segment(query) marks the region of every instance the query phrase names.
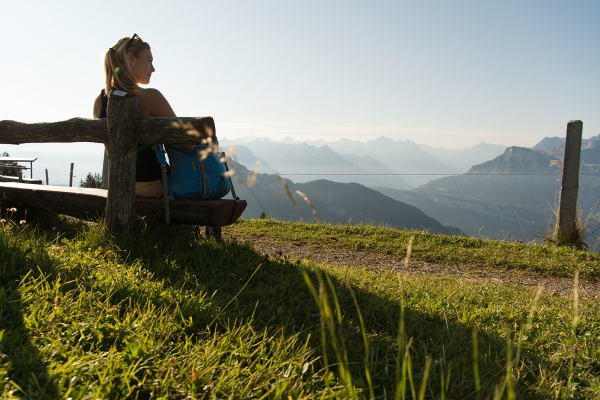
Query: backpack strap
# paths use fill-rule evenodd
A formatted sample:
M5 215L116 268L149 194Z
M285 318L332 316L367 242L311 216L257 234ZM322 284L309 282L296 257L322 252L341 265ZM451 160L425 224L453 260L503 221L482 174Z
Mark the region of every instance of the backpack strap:
M234 200L240 200L240 198L236 195L233 183L230 175L228 177L230 184L231 192ZM225 154L224 152L220 152L219 155L219 157L224 159L225 158ZM226 161L224 162L226 171L229 172L229 170L227 162Z
M165 213L166 223L170 224L169 196L168 189L168 180L167 171L166 156L165 158L166 151L163 144L156 144L151 147L155 152L158 160L161 166L163 187L163 196L165 204Z
M199 163L201 171L202 185L202 198L204 198L208 197L209 193L208 192L208 186L209 184L208 180L208 176L205 163L204 160L199 159Z

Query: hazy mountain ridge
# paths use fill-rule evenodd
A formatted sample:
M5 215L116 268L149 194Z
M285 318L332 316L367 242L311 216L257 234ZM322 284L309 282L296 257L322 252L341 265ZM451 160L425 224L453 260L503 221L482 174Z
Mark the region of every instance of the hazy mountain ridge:
M559 161L564 150L564 138L555 137L544 139L530 149L516 146L509 147L500 155L490 160L471 167L468 172L470 175L446 177L432 181L412 191L405 191L382 188L377 189L394 198L409 204L417 206L429 215L447 225L457 226L467 234L483 235L499 237L509 232L516 237L534 236L541 237L554 221L553 209L557 208L561 177L558 166L551 167L551 161ZM579 194L579 202L584 218L594 209L600 197L600 179L586 174L600 175L600 135L582 140ZM486 174L551 174L543 175L519 176L520 175L496 176ZM594 220L589 220L593 231L598 223Z
M328 178L343 182L356 182L370 186L384 186L401 189L405 189L428 182L432 177L418 174L439 173L459 173L458 169L443 163L426 152L415 143L410 141L395 141L385 137L381 137L376 139L365 142L343 139L325 144L321 141L300 143L290 138L286 138L284 142L276 142L265 138L261 139L253 138L244 139L239 142L249 148L257 157L265 160L281 173L332 173L356 174L353 181L349 178L333 177ZM392 177L388 175L384 178L372 176L367 178L359 178L362 174L388 173L408 174L408 175ZM368 163L361 157L369 157L381 164L376 169L374 163ZM223 147L231 146L232 142L225 139L220 142ZM297 181L306 181L311 179L295 177ZM356 159L352 160L353 155Z
M413 190L390 189L388 176L383 177L384 185L370 184L369 186L392 198L417 208L446 226L455 226L470 235L498 238L515 237L529 240L542 237L554 222L553 208L557 206L561 177L558 166L551 166L551 161L559 161L564 151L564 137L547 137L531 148L516 146L489 145L485 143L462 149L438 149L425 145L418 145L410 141L397 142L386 138L379 138L365 143L344 139L334 142L314 141L309 144L316 146L328 145L329 149L366 170L367 165L372 166L375 173L388 173L395 170L386 164L386 157L391 157L400 146L414 157L425 159L429 156L450 165L458 159L468 164L465 160L482 160L466 168L467 175L443 177L429 182ZM579 186L579 202L586 216L600 198L600 179L585 174L600 175L600 135L582 140L580 188ZM345 208L331 200L328 212L344 215ZM500 153L486 160L485 151ZM403 159L402 153L398 151L395 159ZM598 225L594 219L591 226ZM492 175L503 174L508 176Z
M326 151L330 151L371 173L391 173L399 171L387 164L391 161L417 159L421 161L435 159L436 172L451 172L451 160L475 160L478 156L482 162L471 165L467 170L468 175L443 177L429 182L411 191L390 187L391 176L380 177L378 185L374 179L366 181L367 185L401 202L415 206L445 225L457 226L467 234L497 237L504 235L523 237L542 234L543 228L550 225L552 218L551 208L555 206L561 179L557 165L553 167L549 164L559 157L564 138L545 138L532 148L514 146L490 145L483 143L465 149L438 149L408 141L395 141L382 137L365 143L346 139L327 143ZM600 197L600 182L584 174L600 174L600 135L582 141L582 161L580 191L580 202L585 209L589 209ZM328 211L334 213L343 214L344 207L333 204ZM504 150L496 156L486 160L486 153L499 152L504 146ZM488 174L518 174L506 176L497 176ZM323 140L312 143L323 147ZM290 140L288 144L300 145L300 143ZM542 174L528 176L519 174ZM423 173L422 169L414 173Z
M331 176L326 178L341 182L356 182L369 186L379 186L400 189L407 189L424 184L432 179L431 174L464 173L472 166L488 160L502 153L506 146L482 142L474 146L460 149L438 149L411 141L393 140L386 137L381 137L364 142L348 139L327 142L323 139L303 142L287 137L279 141L268 138L259 138L251 136L234 141L248 148L256 157L265 161L281 174L296 173L324 173L339 174L341 169L346 174L356 173L354 179ZM300 182L316 179L317 175L305 178L295 175L294 180ZM373 175L369 178L359 178L360 174L398 174L377 177ZM233 140L221 139L222 148L234 144ZM322 149L322 156L330 156L329 161L316 156L316 149ZM340 161L339 156L354 165L349 166ZM369 162L362 157L369 157L375 162ZM362 172L354 171L354 166L358 167Z
M419 208L428 215L446 225L459 227L464 233L471 236L501 238L511 237L531 239L541 237L549 225L554 222L552 213L550 209L545 210L529 207L457 198L451 196L420 194L413 191L396 190L387 188L374 188L397 200Z
M471 175L446 177L433 181L414 190L415 193L423 195L439 195L448 196L458 199L504 204L537 209L543 212L548 211L557 205L558 198L561 182L561 176L558 166L551 166L550 162L559 158L556 154L548 154L543 151L514 146L508 148L501 156L482 164L474 166L468 171ZM588 164L583 164L579 184L579 203L585 215L589 212L600 199L600 179L584 174L598 174L600 166ZM591 145L582 151L582 159L586 158L596 160L600 159L600 146ZM485 174L534 174L528 175L495 176ZM455 224L463 229L462 224ZM536 174L552 174L550 175L534 175ZM438 214L430 212L433 216Z
M525 176L515 175L507 176L487 175L491 174L551 174L557 171L558 167L551 167L550 163L554 158L544 152L515 146L507 148L503 154L485 163L472 167L467 173L476 175L450 176L435 180L415 189L415 193L426 194L437 194L458 198L496 203L512 204L529 207L540 208L546 207L549 201L553 201L554 195L560 187L560 175L537 175Z
M255 170L256 163L259 162L259 172L261 173L272 174L276 173L275 169L267 162L255 156L248 147L241 145L235 145L235 152L233 156L234 160L240 164L244 165L248 165L252 170Z
M246 160L248 166L253 169L255 158L265 160L273 169L268 171L261 168L261 172L276 173L292 179L295 183L301 183L323 178L343 183L349 183L353 182L362 184L366 186L385 186L400 189L409 189L413 187L400 176L380 176L372 174L394 174L393 170L376 158L367 156L348 153L342 154L332 150L328 145L318 147L304 143L282 143L264 139L247 140L240 146L252 153L252 158L248 155L239 158L241 163ZM221 145L222 149L233 144L229 141L223 140Z
M461 172L466 172L474 165L480 164L496 157L504 152L507 147L504 145L490 144L482 142L474 146L458 149L439 149L423 144L419 144L420 147L433 156L439 159L443 162L456 168Z
M541 141L532 147L533 150L540 150L549 153L553 151L553 149L559 146L564 145L565 138L555 137L544 137Z
M243 215L248 218L257 218L263 212L271 217L283 220L299 220L299 215L305 220L314 220L313 211L301 196L295 192L299 190L307 195L313 204L321 220L331 223L362 223L384 224L394 227L421 229L450 234L460 234L460 229L452 227L444 226L436 220L428 216L417 208L395 200L377 191L356 183L341 183L324 180L318 180L305 183L295 183L288 179L283 179L293 196L298 211L287 196L281 181L276 175L258 174L255 186L248 187L245 175L250 174L249 170L242 165L234 163L232 166L239 175L234 184L237 195L248 200L248 206Z
M492 160L483 163L479 165L472 166L467 173L472 174L476 173L487 174L509 174L528 173L545 174L559 171L557 166L552 167L550 163L558 158L554 155L550 155L542 151L521 147L513 146L507 148L502 154Z
M363 155L372 157L386 165L396 173L403 174L414 174L403 177L406 181L414 186L422 185L432 178L429 176L420 176L417 174L446 173L459 173L457 169L442 162L425 151L415 143L411 141L397 141L384 137L380 137L376 139L365 142L342 140L329 143L329 145L334 151L359 155Z

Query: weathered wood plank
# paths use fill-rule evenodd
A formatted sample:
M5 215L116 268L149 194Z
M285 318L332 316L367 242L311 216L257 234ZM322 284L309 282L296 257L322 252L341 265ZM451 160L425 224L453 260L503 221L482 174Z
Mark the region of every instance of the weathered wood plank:
M107 109L109 137L109 184L106 211L106 220L109 227L113 230L119 230L131 226L134 220L135 212L135 203L134 199L136 171L137 137L138 98L134 93L130 92L122 96L113 93L109 96Z
M39 180L31 179L27 179L25 178L21 179L18 177L8 176L4 175L0 175L0 182L18 182L32 184L37 184L41 185L43 181Z
M94 220L103 215L106 204L107 191L100 189L63 187L39 185L32 185L21 183L0 183L0 198L5 198L16 201L30 207L43 209L87 220Z
M24 123L8 120L0 121L0 142L6 144L36 143L57 142L108 142L108 132L105 119L95 119L73 118L65 121L54 122Z
M203 139L210 137L216 137L216 127L213 117L182 117L173 118L154 117L150 118L138 118L138 143L181 143L198 144Z
M108 133L106 119L95 119L73 118L65 121L33 123L25 123L8 120L0 121L0 143L6 144L65 142L85 142L108 143ZM216 135L215 123L212 117L194 117L160 118L138 118L138 143L196 143L200 140L209 136L209 131ZM190 133L188 129L174 126L174 122L181 126L181 122L192 125L200 136L196 137Z
M248 203L244 200L216 199L195 201L185 200L173 200L169 202L169 206L171 223L176 224L189 224L218 227L229 225L235 222L241 216ZM153 216L164 219L164 201L161 199L153 199L136 197L136 215Z
M107 191L102 189L64 187L40 185L31 185L19 183L0 183L0 198L8 198L29 207L38 208L87 220L94 221L103 216L107 197ZM247 205L246 201L240 200L219 199L192 201L176 200L170 201L170 208L171 222L177 224L193 224L205 226L225 226L234 223L241 215ZM160 199L153 199L136 197L136 216L155 216L159 218L164 218L164 201Z

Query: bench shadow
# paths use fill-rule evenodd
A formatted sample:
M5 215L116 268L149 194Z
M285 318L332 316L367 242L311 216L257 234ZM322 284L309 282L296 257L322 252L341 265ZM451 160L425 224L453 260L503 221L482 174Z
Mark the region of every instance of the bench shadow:
M32 343L30 333L26 326L23 311L26 306L23 302L19 292L19 283L31 272L28 267L9 263L3 259L0 265L0 364L5 368L0 368L0 378L3 386L2 391L16 398L46 399L51 400L59 398L59 392L53 379L49 376L46 362L36 345ZM16 254L21 253L23 249L2 247L3 254Z
M324 350L320 338L321 329L318 305L305 281L306 276L319 291L319 280L329 295L330 306L334 309L333 291L342 308L343 322L335 327L343 352L348 358L349 369L358 386L366 383L365 362L369 362L372 382L376 396L384 396L394 392L397 382L397 369L398 348L410 342L415 354L426 354L432 358L434 365L429 373L429 396L440 395L440 382L448 372L456 369L470 372L470 376L461 376L462 381L451 379L446 390L448 398L467 398L475 396L475 380L473 370L473 327L407 307L401 315L400 303L370 290L354 288L345 280L320 274L309 265L282 254L262 254L249 245L227 240L227 228L223 229L224 242L218 243L213 240L183 238L181 242L170 241L167 247L153 246L158 253L168 254L169 265L156 263L146 265L156 276L178 289L185 285L181 280L182 272L198 276L206 293L217 292L213 298L221 310L212 329L225 331L233 321L251 323L255 330L272 329L288 336L297 335L308 341L318 357L326 352L331 365L337 357L329 341ZM493 395L495 386L504 380L507 347L505 339L478 332L479 354L479 371L498 371L492 376L481 376L481 395ZM128 239L120 243L132 258L157 259L147 253L150 246L142 246ZM419 384L427 360L423 355L411 358L413 375ZM536 394L528 390L528 382L532 377L525 375L520 378L517 395L535 399ZM360 321L354 299L364 319L364 325L369 337L369 360L366 360ZM208 315L193 328L201 331L206 329L206 322L215 322L214 315ZM401 316L404 322L404 342L398 341ZM542 357L529 353L524 355L534 362L543 362Z

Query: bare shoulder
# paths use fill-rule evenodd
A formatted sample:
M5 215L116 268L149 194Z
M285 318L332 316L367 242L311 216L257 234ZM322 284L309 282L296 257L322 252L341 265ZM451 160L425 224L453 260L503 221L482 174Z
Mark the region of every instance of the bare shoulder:
M169 117L176 116L169 103L162 93L158 89L149 88L148 89L144 89L139 92L138 95L141 101L140 106L144 103L143 107L149 116L158 117Z
M138 96L152 102L160 102L167 101L165 97L158 89L150 88L146 88L138 92Z
M102 100L101 95L98 95L94 101L93 110L93 117L98 119L102 108Z

